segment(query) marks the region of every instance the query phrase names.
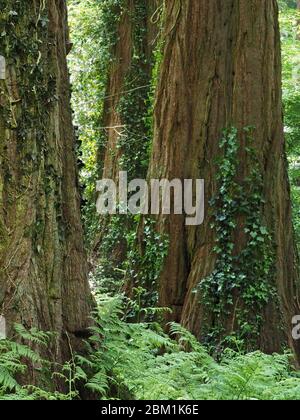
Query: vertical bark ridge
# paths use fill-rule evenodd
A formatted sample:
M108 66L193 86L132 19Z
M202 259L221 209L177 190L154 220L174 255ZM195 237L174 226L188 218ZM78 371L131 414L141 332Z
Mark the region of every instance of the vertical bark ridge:
M287 341L292 348L297 347L291 337L291 321L293 316L299 312L299 286L296 251L293 236L290 196L282 117L280 42L277 5L276 1L216 0L166 2L166 19L164 56L156 99L154 141L149 174L149 178L205 178L206 190L206 216L204 224L198 228L186 228L183 216L158 217L157 224L160 233L169 235L170 241L169 253L164 265L159 281L160 303L173 309L172 319L181 322L200 338L204 339L217 322L214 313L206 306L200 293L194 293L200 282L211 274L216 265L216 256L213 251L216 233L211 228L211 209L208 203L218 190L215 158L220 155L219 142L224 129L234 125L239 131L240 157L239 177L242 181L249 171L245 148L246 137L243 133L243 128L254 126L254 144L263 180L263 195L266 202L262 209L262 220L267 226L273 237L273 251L275 255L275 265L274 284L280 304L270 301L262 311L263 324L256 346L268 352L279 351ZM238 328L235 317L236 311L243 306L237 289L234 293L234 303L227 317L221 322L226 334L230 334ZM236 232L236 249L241 248L244 235Z
M1 53L6 59L6 79L0 82L0 251L0 312L7 318L10 334L14 322L21 323L27 328L36 327L40 329L57 333L55 344L48 349L52 358L59 362L69 357L70 349L66 333L70 334L70 342L75 350L81 348L80 340L75 337L89 326L90 294L87 278L87 266L80 215L80 206L77 179L74 133L70 103L70 86L66 58L68 45L67 11L65 1L48 0L44 1L19 2L1 1L0 24L1 29L0 46Z

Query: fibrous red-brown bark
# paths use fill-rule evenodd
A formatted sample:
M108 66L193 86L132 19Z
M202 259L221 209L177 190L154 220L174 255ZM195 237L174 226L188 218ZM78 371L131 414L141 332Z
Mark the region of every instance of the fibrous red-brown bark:
M116 32L116 43L112 48L107 80L106 97L103 107L103 115L104 143L99 149L98 164L101 169L100 177L111 179L118 183L119 179L119 171L127 171L129 180L146 176L147 171L148 149L150 141L149 129L145 120L148 114L149 98L151 91L152 72L154 63L154 53L157 43L159 32L159 28L157 16L160 10L161 0L124 0L119 10L120 18L117 23ZM111 217L100 217L100 231L96 238L94 249L97 259L106 234L109 233ZM115 266L124 261L127 246L125 238L121 238L115 245L114 249L109 251ZM124 220L124 224L129 229L130 222Z
M80 217L80 205L78 192L74 134L70 104L70 90L66 56L69 45L67 25L66 2L54 0L21 2L1 1L0 23L1 31L0 45L1 53L6 59L6 79L0 81L1 104L0 109L0 305L0 314L6 317L9 335L14 322L21 323L27 328L36 327L42 330L57 332L57 336L48 350L50 357L60 363L70 357L70 345L75 350L80 348L81 337L89 324L90 298L87 276L87 268Z
M233 126L240 130L241 162L245 158L243 128L254 127L254 144L263 177L263 193L266 203L262 210L262 218L273 234L275 261L274 283L280 303L279 308L271 300L261 312L263 323L256 346L268 352L279 351L286 342L300 354L291 336L291 321L293 316L299 312L299 284L291 214L290 193L285 152L282 116L280 42L277 4L276 0L197 0L166 2L165 48L155 108L155 127L153 148L149 177L175 179L204 178L206 191L206 215L204 224L197 228L185 226L185 216L159 217L157 224L159 233L168 234L170 241L169 252L159 280L160 304L173 309L172 319L181 322L203 340L208 330L217 327L213 310L208 308L200 295L194 291L201 281L213 272L216 262L216 256L213 251L216 237L211 225L209 202L217 190L215 158L220 155L219 142L223 129ZM237 290L232 309L221 323L227 334L233 333L236 327L235 318L236 311L240 304ZM240 174L246 173L241 163ZM279 328L284 324L284 333Z
M126 136L126 127L119 108L120 100L131 92L137 92L142 99L140 111L141 118L143 118L146 110L146 100L149 93L152 73L153 56L153 52L155 48L158 31L157 26L150 20L158 7L160 2L157 0L153 0L146 2L141 2L133 0L126 0L119 12L121 15L116 27L116 42L111 53L111 64L109 70L105 101L104 106L103 124L106 131L106 140L104 154L101 149L99 158L103 167L103 177L117 180L120 168L120 159L123 153L122 148L118 147L120 139L123 135ZM135 39L134 33L137 25L144 28L143 32L142 39ZM141 84L141 77L133 74L137 67L143 70L144 76L143 84ZM143 21L135 21L138 13L142 14ZM128 76L132 79L130 86L126 84ZM143 13L136 11L144 7ZM130 105L128 105L128 111L130 114ZM133 58L137 54L139 58ZM147 133L141 133L141 137L144 135Z

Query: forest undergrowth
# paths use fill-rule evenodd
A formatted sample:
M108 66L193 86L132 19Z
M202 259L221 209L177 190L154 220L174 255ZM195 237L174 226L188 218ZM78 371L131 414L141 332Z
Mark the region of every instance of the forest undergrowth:
M220 351L204 346L188 331L177 323L171 323L165 329L160 322L161 314L169 308L153 308L145 306L141 297L145 291L142 287L135 290L135 296L130 299L123 294L123 270L107 272L110 260L102 261L94 270L95 275L92 280L97 308L93 314L94 321L90 337L86 342L86 352L84 356L77 354L62 367L43 359L43 350L53 339L52 333L29 330L16 324L14 338L0 340L0 400L75 400L89 394L93 399L146 400L300 400L300 373L296 368L292 354L282 348L282 354L267 355L259 351L246 353L244 341L233 334L220 344ZM96 136L103 105L98 99L105 96L105 80L98 75L103 73L104 62L94 52L102 49L102 57L107 58L108 52L100 36L101 28L94 17L101 17L94 1L89 2L70 0L70 16L74 45L70 63L73 86L73 105L75 112L75 121L79 128L80 150L83 167L81 177L85 190L84 220L86 233L86 241L89 247L98 226L94 206L97 149L101 140ZM285 108L285 123L293 198L294 222L298 245L300 241L300 160L300 96L299 81L295 83L293 69L299 59L299 41L297 37L295 10L290 8L285 2L281 2L282 43L283 47L283 88ZM29 367L41 378L39 387L25 384ZM52 383L63 384L63 392L53 389Z

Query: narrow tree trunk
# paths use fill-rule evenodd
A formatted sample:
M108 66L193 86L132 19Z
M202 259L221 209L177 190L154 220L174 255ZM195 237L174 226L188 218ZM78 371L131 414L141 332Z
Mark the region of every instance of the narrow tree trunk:
M249 328L254 329L254 319L259 319L259 334L253 339L251 332L242 335L245 340L252 339L250 347L260 348L268 352L279 351L287 341L292 348L297 347L291 337L291 320L294 315L300 313L298 271L291 216L290 189L288 180L282 117L280 43L277 4L275 0L197 0L178 0L166 3L165 48L155 110L155 128L153 149L149 177L154 178L205 179L206 197L206 217L203 225L197 228L185 226L185 216L159 217L157 223L158 231L163 234L167 233L170 241L169 252L159 280L160 304L173 309L172 319L181 322L204 341L214 333L219 344L225 336L240 332L243 328L239 317L243 312L249 315ZM218 259L223 257L213 252L218 235L211 226L215 209L208 204L219 190L218 167L214 159L222 154L219 145L223 130L232 126L238 128L239 157L238 180L253 202L246 180L250 172L246 148L245 128L253 127L253 145L263 183L262 193L265 204L261 204L261 226L266 225L272 236L272 247L275 272L269 285L276 290L276 298L270 296L263 305L254 300L252 315L250 307L246 312L245 294L241 292L251 287L249 278L235 288L230 279L231 272L227 273L228 299L223 315L217 315L214 307L206 302L201 286L218 267ZM235 216L239 227L233 231L234 251L236 256L240 256L250 240L244 231L244 217L241 212ZM219 305L218 287L214 301ZM253 267L258 262L253 260Z
M40 329L58 333L55 342L49 349L49 356L60 363L70 356L71 345L74 351L80 348L82 335L89 324L90 294L87 279L87 269L81 225L73 126L70 104L70 91L66 57L69 44L65 1L54 0L21 2L2 0L0 19L0 53L6 58L6 77L0 83L1 104L0 112L0 312L7 320L10 334L14 322L21 323L27 328L36 327Z
M103 164L103 176L117 180L119 169L129 170L137 175L142 171L139 167L142 162L138 161L133 168L120 161L123 155L127 153L126 144L122 144L122 138L132 137L131 129L136 129L139 143L137 149L144 149L143 143L148 144L145 138L147 131L143 119L147 113L147 101L150 90L153 60L153 52L156 44L157 34L157 27L150 21L159 4L158 0L145 1L125 0L122 8L114 13L121 13L116 32L117 41L111 53L111 65L109 71L103 121L107 135L104 151L100 150L100 158ZM136 118L134 128L130 119L132 117L131 112ZM122 105L127 99L132 100L123 109ZM140 128L138 132L136 125Z
M155 19L160 10L161 0L124 0L120 9L113 12L121 14L116 30L116 37L117 41L112 50L107 85L106 98L104 103L103 124L105 135L104 147L100 147L98 161L101 177L111 179L118 183L119 179L119 171L127 171L129 179L146 178L149 160L150 128L147 121L151 89L152 73L154 62L154 53L157 43L159 30L158 23ZM121 233L119 237L115 239L112 249L105 246L105 254L109 254L109 259L113 258L113 264L116 268L123 262L126 254L127 246L125 235ZM112 236L111 217L101 217L100 224L100 232L97 236L94 248L94 254L98 260L99 253L105 258L100 250L107 234ZM128 231L132 226L132 220L122 220L121 225Z

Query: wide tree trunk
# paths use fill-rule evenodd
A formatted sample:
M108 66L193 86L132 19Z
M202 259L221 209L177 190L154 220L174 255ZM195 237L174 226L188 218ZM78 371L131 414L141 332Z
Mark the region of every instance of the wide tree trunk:
M74 135L70 102L70 89L66 58L69 47L66 6L66 2L57 0L33 0L27 1L1 0L0 29L0 52L6 60L6 73L0 81L0 238L0 313L6 317L9 335L14 322L21 323L27 328L36 327L42 330L57 332L57 336L48 350L50 359L62 362L70 356L70 349L78 350L89 323L90 293L87 278L87 267L80 216L80 204L78 190Z
M159 281L160 305L172 308L173 312L171 319L181 322L201 339L207 341L208 337L214 337L213 343L219 345L226 336L239 333L249 348L259 348L268 352L279 351L287 341L292 348L297 347L291 336L291 321L293 316L300 313L299 298L298 262L293 237L290 196L282 118L280 39L277 2L273 0L184 0L166 1L165 48L156 100L154 141L149 178L205 179L206 199L206 216L202 227L185 227L185 216L175 215L158 217L157 231L170 237L169 251ZM235 126L237 133L239 166L232 172L233 182L237 182L249 199L249 209L258 200L260 230L265 233L265 225L272 236L270 245L274 271L269 281L270 293L268 299L254 294L259 287L251 272L251 264L255 268L266 263L260 255L251 254L244 267L239 267L239 259L251 245L250 234L245 232L247 209L235 210L232 232L226 239L233 242L233 250L224 242L222 251L214 252L220 233L210 225L216 220L216 207L209 205L211 199L222 194L219 190L222 176L215 161L218 156L225 157L219 146L224 130ZM253 196L255 188L248 185L247 178L257 161L257 179L262 178L261 199ZM246 128L252 132L255 159L250 159L246 146ZM220 273L220 260L224 261L226 252L233 271ZM248 276L235 285L231 276L239 271ZM208 301L202 285L209 285L214 302ZM224 287L227 300L222 311L216 311L224 297ZM224 283L218 287L217 276L222 274ZM253 294L250 304L245 296L251 289ZM271 268L266 275L270 277Z

